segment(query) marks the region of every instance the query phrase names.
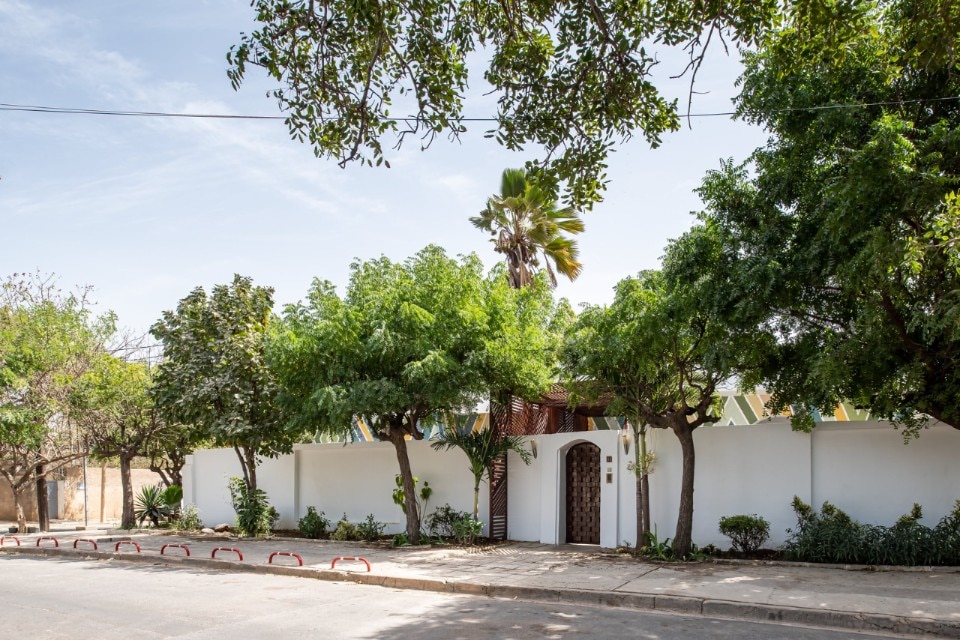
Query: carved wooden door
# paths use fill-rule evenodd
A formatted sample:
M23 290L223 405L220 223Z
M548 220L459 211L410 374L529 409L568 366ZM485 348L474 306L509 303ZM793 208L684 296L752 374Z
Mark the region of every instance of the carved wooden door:
M571 543L600 544L600 483L601 473L600 448L590 443L581 443L571 448L566 455L566 542Z

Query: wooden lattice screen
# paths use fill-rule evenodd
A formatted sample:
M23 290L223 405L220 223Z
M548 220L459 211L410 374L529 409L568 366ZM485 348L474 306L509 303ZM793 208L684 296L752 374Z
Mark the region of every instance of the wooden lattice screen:
M509 435L527 435L544 434L547 423L547 414L543 405L524 402L521 398L511 396L509 402L505 404L491 401L490 426L498 437ZM489 487L490 491L490 501L489 518L491 538L501 540L507 538L508 488L507 456L503 456L494 462L491 468Z

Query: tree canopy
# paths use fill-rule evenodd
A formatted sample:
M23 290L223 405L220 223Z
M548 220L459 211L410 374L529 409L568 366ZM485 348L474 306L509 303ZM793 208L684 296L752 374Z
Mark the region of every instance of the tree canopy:
M928 415L960 429L960 272L957 257L960 217L956 192L960 177L960 78L956 72L959 10L956 2L895 1L825 4L821 9L835 29L814 31L797 16L772 35L757 52L748 54L737 109L742 118L767 127L772 137L744 163L729 161L707 176L699 191L706 205L700 224L676 244L678 259L667 275L680 286L703 283L705 308L737 330L749 332L769 346L764 365L744 381L763 385L774 395L767 409L775 413L793 406L795 427L810 428L815 410L830 412L845 398L883 418L904 424L912 434Z
M152 335L163 343L164 361L158 366L154 387L154 394L162 416L172 424L182 424L197 430L198 439L206 439L216 446L232 447L237 452L246 485L253 491L257 489L256 470L258 457L271 457L291 451L301 432L289 428L276 406L277 384L265 361L265 339L272 319L273 289L253 285L251 279L237 275L229 285L215 285L209 294L200 286L181 300L175 311L164 311L162 318L150 328Z
M690 68L695 72L710 41L754 45L778 17L779 0L701 0L634 2L603 0L575 1L387 0L375 3L358 3L347 0L251 0L259 25L228 52L229 77L237 89L251 64L261 67L280 84L270 94L278 103L293 138L311 144L316 154L337 159L342 165L355 161L377 166L385 161L384 143L394 139L397 146L413 135L425 149L437 136L459 137L470 117L494 117L485 134L511 150L540 147L543 156L527 165L555 195L563 182L571 205L587 209L600 199L605 183L606 157L614 146L639 132L651 146L658 146L664 133L679 127L677 103L663 97L651 80L658 46L684 46L690 54ZM480 61L488 61L482 76L498 97L496 114L465 113L464 102L471 70Z
M19 527L25 527L25 517L20 500L21 495L31 481L45 482L45 474L83 455L83 440L69 419L69 394L77 380L103 351L105 343L114 332L115 317L111 314L93 315L88 298L89 288L65 294L58 288L55 277L38 274L13 274L0 287L0 475L12 486ZM41 508L41 525L47 520ZM45 499L45 492L38 492L38 499Z
M280 400L298 429L311 427L326 432L348 434L354 416L364 420L381 440L391 442L396 449L406 501L407 535L411 541L419 540L419 525L413 476L406 450L406 439L423 439L423 426L441 414L472 408L481 396L492 389L509 388L534 395L548 386L551 371L547 363L551 341L545 334L552 316L552 298L546 285L512 291L501 273L489 278L483 277L481 261L473 255L455 261L441 249L432 245L401 264L383 258L353 264L345 296L340 297L329 282L315 281L305 303L288 307L271 341L270 356L282 386Z
M680 442L683 460L679 516L673 544L677 557L685 557L691 551L695 460L693 430L719 419L717 387L729 379L751 352L749 344L744 344L699 308L699 295L695 288L671 289L660 271L648 271L617 283L613 304L606 306L587 306L579 316L563 349L563 361L569 388L575 398L597 399L603 397L609 401L608 413L625 416L637 429L644 425L671 430ZM646 523L638 516L638 542L650 524L648 515Z
M92 454L101 459L115 458L119 460L123 500L121 526L128 529L135 525L134 500L130 466L134 458L148 453L151 443L177 427L169 427L159 416L151 395L152 377L145 363L128 362L105 353L93 361L91 366L76 382L70 396L71 411L82 428Z

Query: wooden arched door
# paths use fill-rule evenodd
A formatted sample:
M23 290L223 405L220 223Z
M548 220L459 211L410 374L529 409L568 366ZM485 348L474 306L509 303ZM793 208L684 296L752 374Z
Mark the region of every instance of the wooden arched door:
M566 454L566 543L600 544L600 506L601 464L600 447L587 442L574 445Z

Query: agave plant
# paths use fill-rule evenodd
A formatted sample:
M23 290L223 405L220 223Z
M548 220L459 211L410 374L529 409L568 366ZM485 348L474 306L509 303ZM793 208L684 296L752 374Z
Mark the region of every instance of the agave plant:
M155 527L159 525L160 519L169 516L171 512L170 505L168 504L166 491L159 484L143 486L135 499L135 510L134 515L141 527L145 520L150 520Z

